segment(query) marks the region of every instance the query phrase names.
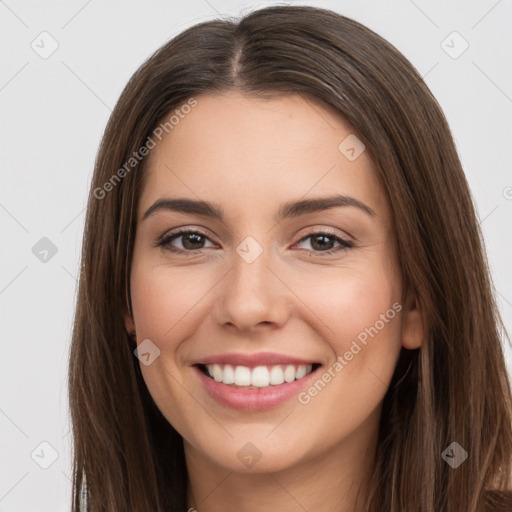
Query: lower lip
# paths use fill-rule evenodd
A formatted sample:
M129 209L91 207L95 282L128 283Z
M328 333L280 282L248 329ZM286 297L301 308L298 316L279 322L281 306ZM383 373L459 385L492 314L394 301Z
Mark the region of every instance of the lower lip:
M193 366L203 384L212 397L222 404L233 409L252 411L258 411L270 409L278 406L295 396L317 375L318 368L302 378L289 383L255 389L248 389L240 387L234 387L215 380L206 376L199 367Z

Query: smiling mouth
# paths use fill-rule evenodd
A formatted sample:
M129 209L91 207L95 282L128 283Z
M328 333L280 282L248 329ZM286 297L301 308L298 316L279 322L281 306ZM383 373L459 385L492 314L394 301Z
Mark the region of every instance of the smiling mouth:
M293 382L301 379L308 375L320 367L320 363L299 365L288 364L248 367L248 366L224 364L198 364L196 365L204 375L215 381L235 388L252 389L258 389L271 387Z

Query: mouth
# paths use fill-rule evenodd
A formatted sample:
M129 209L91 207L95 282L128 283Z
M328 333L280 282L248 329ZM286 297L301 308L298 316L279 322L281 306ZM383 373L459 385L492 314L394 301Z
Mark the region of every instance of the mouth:
M320 363L302 364L284 364L251 366L236 365L216 363L217 364L196 364L195 366L209 379L233 388L252 390L270 388L292 383L303 379L318 369L321 365Z
M312 359L305 359L289 355L268 352L250 353L236 353L235 352L207 356L191 361L190 364L199 380L199 384L214 402L209 402L213 407L220 406L247 412L263 411L275 408L288 402L298 395L317 378L324 364Z

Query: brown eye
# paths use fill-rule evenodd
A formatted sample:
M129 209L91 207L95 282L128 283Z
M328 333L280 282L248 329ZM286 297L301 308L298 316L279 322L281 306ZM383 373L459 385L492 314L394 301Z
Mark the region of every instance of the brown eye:
M210 239L206 235L198 231L183 230L163 237L156 245L165 249L171 252L180 253L184 253L196 251L199 251L204 248L205 241ZM177 248L171 245L173 241L181 239L182 248Z
M314 252L320 254L318 255L330 254L343 251L354 246L352 243L344 239L329 231L324 232L318 232L312 233L302 238L299 243L303 242L306 240L311 239L310 244ZM336 248L331 247L334 243L338 243L340 247Z

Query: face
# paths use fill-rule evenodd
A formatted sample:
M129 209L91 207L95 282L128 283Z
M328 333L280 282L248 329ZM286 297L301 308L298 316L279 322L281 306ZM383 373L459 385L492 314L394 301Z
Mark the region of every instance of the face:
M361 151L349 125L333 111L295 94L266 100L231 92L220 95L196 95L197 105L176 124L149 155L146 183L140 197L131 278L132 317L126 315L126 329L135 329L137 341L150 354L141 368L146 385L160 410L184 439L187 456L237 472L275 471L296 466L335 451L369 441L375 437L383 401L401 348L418 348L420 324L414 301L402 301L402 290L389 207L367 151ZM208 202L221 217L189 203L156 203L165 198ZM307 201L337 197L331 207ZM302 207L285 207L302 200Z

